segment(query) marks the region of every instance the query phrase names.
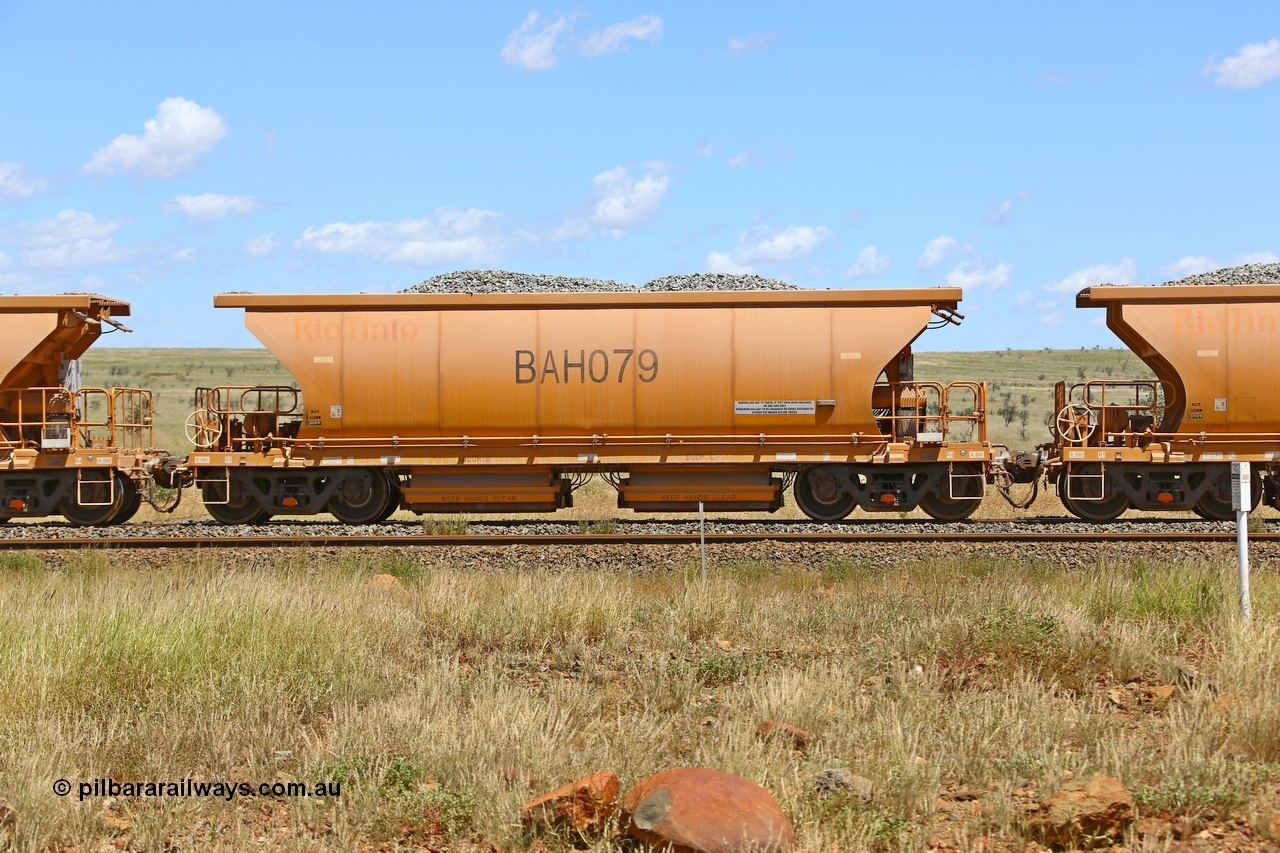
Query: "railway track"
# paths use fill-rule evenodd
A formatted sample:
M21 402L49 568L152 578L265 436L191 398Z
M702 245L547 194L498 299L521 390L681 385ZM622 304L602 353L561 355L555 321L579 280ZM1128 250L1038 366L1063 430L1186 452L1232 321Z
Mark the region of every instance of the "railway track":
M1057 518L986 519L959 525L941 525L902 518L863 524L828 525L805 521L760 523L723 520L709 521L704 533L696 522L656 520L627 521L618 525L626 530L600 530L561 521L497 521L474 523L464 533L424 534L419 523L382 525L377 531L352 532L341 525L277 523L248 528L215 528L199 523L132 525L120 534L104 529L100 535L83 535L83 529L57 525L24 525L20 532L11 527L0 541L0 551L27 550L67 550L96 548L117 550L291 548L473 548L521 546L627 545L632 546L691 545L705 541L709 545L766 542L811 544L994 543L1042 544L1047 543L1223 543L1236 541L1232 524L1144 518L1104 527L1082 524L1077 519ZM1280 532L1269 529L1249 534L1253 542L1280 542Z

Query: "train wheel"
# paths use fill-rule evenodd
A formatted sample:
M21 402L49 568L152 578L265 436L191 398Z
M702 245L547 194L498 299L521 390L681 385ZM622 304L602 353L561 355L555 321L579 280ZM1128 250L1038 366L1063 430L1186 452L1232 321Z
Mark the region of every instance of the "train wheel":
M1059 476L1057 487L1059 499L1070 513L1083 520L1094 522L1104 522L1114 520L1129 508L1129 500L1123 493L1113 488L1110 494L1100 498L1094 496L1104 494L1103 481L1096 479L1097 466L1077 466L1078 472L1082 472L1085 477L1073 483L1072 490L1078 494L1074 497L1068 497L1067 471Z
M126 499L127 480L108 470L87 470L80 472L80 482L73 482L70 494L61 500L58 510L70 523L79 526L105 526L114 523L125 507Z
M399 479L394 474L387 473L388 491L388 496L386 504L383 511L377 521L381 522L385 521L393 515L400 507L402 496L399 485Z
M356 469L344 473L342 483L326 508L340 521L347 524L369 524L382 520L390 502L391 486L384 472L374 469Z
M125 494L118 514L110 520L109 524L124 524L133 518L140 508L142 501L142 495L132 480L122 477L118 483Z
M794 484L793 491L797 505L806 516L817 521L831 522L843 520L852 512L856 505L855 497L848 493L832 468L819 468L804 469L797 476Z
M264 509L260 505L236 480L232 478L229 500L227 494L227 483L215 481L205 482L202 486L202 497L206 510L216 522L231 525L247 525L258 524L270 518L270 513Z
M956 465L953 472L960 477L952 484L946 474L933 491L927 493L921 498L920 506L930 517L943 522L961 521L971 516L980 507L982 491L981 469L975 465Z
M1193 510L1198 515L1208 520L1223 521L1233 521L1236 517L1232 504L1231 476L1228 470L1217 477L1211 487L1199 499ZM1251 509L1256 509L1261 500L1263 487L1261 475L1255 471L1252 476L1251 491L1252 504Z

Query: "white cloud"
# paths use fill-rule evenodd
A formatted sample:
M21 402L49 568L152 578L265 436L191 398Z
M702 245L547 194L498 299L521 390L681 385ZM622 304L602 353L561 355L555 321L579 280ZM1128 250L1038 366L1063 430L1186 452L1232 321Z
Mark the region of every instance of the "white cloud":
M54 246L29 250L22 254L21 263L26 268L49 270L72 269L110 264L124 259L131 254L117 246L109 239L80 239L67 242Z
M226 123L216 111L180 97L173 97L161 102L154 118L146 120L142 136L123 134L95 152L90 161L80 168L86 174L114 175L118 172L127 172L144 179L170 179L190 170L201 156L227 135Z
M1013 267L1010 263L1000 263L994 266L986 266L976 261L963 261L951 270L946 277L946 286L972 289L986 287L993 291L1001 289L1011 283Z
M1216 261L1206 256L1185 256L1160 268L1161 274L1173 279L1194 275L1209 271L1221 267Z
M246 241L243 250L247 257L255 259L263 259L271 257L281 243L281 237L273 232L254 237Z
M1075 293L1087 287L1102 284L1116 284L1123 285L1133 283L1137 276L1136 262L1126 257L1116 264L1100 264L1092 265L1071 274L1058 281L1044 285L1042 290L1049 292L1066 293Z
M737 59L768 49L776 42L778 35L774 32L754 32L742 37L730 37L727 41L727 49L730 57Z
M593 177L592 181L594 198L591 217L596 223L607 228L620 230L635 227L651 220L657 215L663 198L670 186L670 178L652 171L638 178L632 176L625 167L619 166Z
M1038 75L1033 79L1036 86L1047 87L1067 84L1071 80L1068 76L1051 72L1045 72Z
M22 249L21 253L10 261L17 267L30 270L49 270L72 269L112 263L132 257L136 250L116 246L111 236L128 222L128 218L98 218L91 214L68 208L51 217L0 228L0 245Z
M706 263L711 271L734 272L752 272L752 265L759 263L778 264L803 258L809 255L831 235L832 231L824 226L787 226L775 228L764 226L753 226L739 235L738 246L729 252L711 252Z
M1238 54L1226 58L1219 64L1211 59L1205 66L1205 73L1214 77L1214 82L1218 85L1236 89L1255 88L1275 78L1280 76L1280 39L1274 38L1265 43L1248 44L1243 47Z
M83 240L101 240L110 236L127 223L127 218L100 219L91 214L73 209L66 209L51 217L28 223L22 223L0 229L0 244L24 248L46 248Z
M1041 325L1052 326L1056 326L1060 325L1064 322L1065 318L1061 311L1053 310L1038 315L1038 320Z
M654 220L660 212L662 202L671 185L671 178L664 173L670 164L652 161L634 167L640 174L632 174L632 168L620 165L594 176L591 188L583 199L579 210L550 232L548 238L557 241L603 236L615 238L623 236L627 230L646 224Z
M752 157L749 151L744 151L727 159L727 163L730 167L737 168L741 168L749 165L752 161Z
M707 272L741 275L754 273L754 269L748 265L742 265L735 263L729 253L710 251L705 264Z
M510 33L500 55L506 65L519 65L527 71L544 71L553 68L558 60L557 52L559 39L572 24L572 18L559 14L544 23L539 11L531 11L518 29Z
M1270 252L1260 252L1248 253L1239 255L1235 260L1236 265L1256 264L1265 263L1280 263L1280 255Z
M630 21L613 24L600 31L593 32L583 39L580 46L583 54L593 56L626 51L629 47L629 40L637 40L655 43L662 37L663 22L660 16L649 14L640 16Z
M915 267L920 270L927 270L933 268L945 260L955 248L958 242L955 238L948 235L941 235L928 242Z
M1007 225L1012 224L1012 211L1015 205L1021 202L1029 200L1034 197L1034 190L1024 190L1014 196L992 204L985 215L982 224L987 225Z
M169 256L171 260L178 263L186 263L194 260L197 253L195 248L188 247L174 252Z
M715 142L704 142L696 147L694 153L695 157L707 157L714 153L717 146Z
M19 199L30 198L42 189L45 182L41 179L27 179L27 168L21 162L0 162L0 201L7 199Z
M207 193L199 195L180 195L164 203L164 209L181 213L190 219L202 222L209 222L228 216L244 217L263 207L264 203L259 198L248 196L232 196Z
M335 223L307 228L294 244L295 249L331 253L349 253L365 255L379 261L417 267L465 261L471 263L490 262L499 256L503 240L493 227L503 217L498 212L480 209L459 210L439 207L434 216L390 222Z
M878 252L877 246L871 245L863 249L859 254L853 266L846 272L845 276L858 278L879 276L887 272L891 265L892 259L891 255Z

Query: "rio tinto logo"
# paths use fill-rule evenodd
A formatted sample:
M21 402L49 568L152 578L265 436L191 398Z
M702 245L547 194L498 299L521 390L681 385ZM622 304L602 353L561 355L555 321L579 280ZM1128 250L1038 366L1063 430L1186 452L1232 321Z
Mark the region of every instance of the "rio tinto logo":
M1174 331L1196 333L1275 333L1277 329L1276 315L1272 313L1260 313L1250 306L1227 306L1224 314L1211 310L1207 315L1203 309L1195 308L1187 308L1176 310L1174 318Z
M352 340L370 341L377 340L413 340L419 335L417 323L396 318L391 320L351 319L344 323L340 320L323 320L318 317L300 317L294 317L293 339L297 341L325 341Z

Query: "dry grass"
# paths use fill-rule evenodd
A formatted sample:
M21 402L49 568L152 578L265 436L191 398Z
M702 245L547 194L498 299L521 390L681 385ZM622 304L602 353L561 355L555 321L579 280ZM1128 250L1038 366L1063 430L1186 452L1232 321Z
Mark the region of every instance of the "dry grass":
M1238 623L1231 566L1165 561L1065 572L1038 565L944 559L894 572L835 560L808 570L776 569L764 563L716 563L706 585L689 574L582 572L430 571L408 556L375 561L282 557L267 572L212 558L135 571L102 553L88 552L56 571L29 555L0 555L0 660L7 686L0 695L0 796L19 813L14 849L94 849L113 838L134 849L240 848L265 837L285 849L340 849L379 844L460 848L521 843L517 807L531 796L599 769L615 769L625 785L671 765L709 765L759 781L774 790L807 849L920 849L941 832L962 847L980 836L1020 850L1019 792L1054 789L1068 774L1111 773L1122 777L1146 812L1235 818L1251 827L1279 808L1280 710L1273 697L1280 670L1280 585L1271 566L1256 567L1253 626ZM343 781L339 798L127 799L110 811L99 798L54 797L49 786L56 778L126 780ZM876 785L871 803L813 790L816 773L845 766ZM753 728L765 717L805 727L817 736L807 755L753 739ZM956 823L941 820L936 799L944 784L980 790L984 813ZM393 573L405 588L364 586L377 571ZM1152 699L1145 687L1179 683L1172 700ZM528 771L537 781L503 780L504 767ZM1202 673L1188 682L1179 667Z

